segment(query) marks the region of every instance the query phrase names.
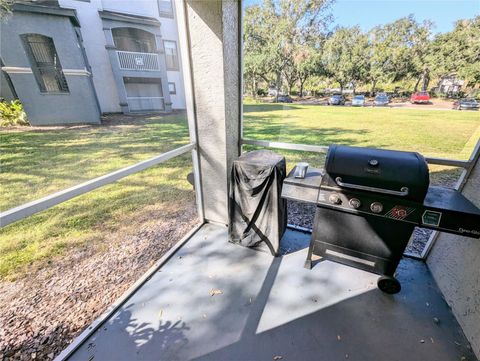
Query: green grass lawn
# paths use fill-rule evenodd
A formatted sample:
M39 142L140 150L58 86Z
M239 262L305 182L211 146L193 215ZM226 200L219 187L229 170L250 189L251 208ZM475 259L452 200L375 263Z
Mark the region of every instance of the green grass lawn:
M427 156L463 159L467 159L480 135L480 113L454 111L378 108L367 107L363 108L325 106L264 104L245 104L244 109L244 136L247 138L318 145L337 143L348 145L417 151Z
M417 151L426 156L459 159L468 159L480 135L480 112L465 112L446 110L374 108L370 107L360 108L310 105L258 103L249 102L244 105L244 138L303 144L324 145L335 143L355 146L372 147L411 151ZM322 166L325 156L313 153L277 150L286 156L290 169L296 162L306 161L315 166ZM430 166L433 183L450 184L459 176L461 170L449 167ZM245 146L246 151L257 147Z
M112 122L108 118L104 126L88 126L28 129L18 132L0 131L0 152L1 172L0 187L2 195L0 199L0 209L5 210L10 208L108 173L149 158L188 143L188 129L184 113L169 116L127 117Z
M187 123L184 114L125 120L121 122L106 122L101 126L84 126L0 131L1 149L0 208L4 210L140 161L188 143ZM172 204L178 207L192 206L194 195L192 188L186 181L186 176L191 169L191 156L188 154L76 198L21 221L0 229L0 278L12 279L26 274L30 266L42 265L71 248L88 245L101 245L107 233L118 232L121 225L131 223L133 228L139 217L151 207L165 207L165 217ZM405 109L334 107L300 105L250 104L244 106L244 134L246 138L320 145L336 143L418 151L428 156L467 159L480 135L480 113ZM289 167L299 160L306 160L314 165L320 165L324 158L317 154L278 150L289 160ZM458 172L435 166L436 178L457 176Z

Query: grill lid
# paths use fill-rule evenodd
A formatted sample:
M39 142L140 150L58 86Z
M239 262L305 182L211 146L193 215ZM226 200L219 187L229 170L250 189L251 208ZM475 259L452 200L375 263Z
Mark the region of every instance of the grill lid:
M331 145L328 151L325 164L326 176L321 184L348 190L357 190L385 194L412 200L418 202L423 202L429 186L429 174L427 164L423 156L415 152L408 152L367 148Z

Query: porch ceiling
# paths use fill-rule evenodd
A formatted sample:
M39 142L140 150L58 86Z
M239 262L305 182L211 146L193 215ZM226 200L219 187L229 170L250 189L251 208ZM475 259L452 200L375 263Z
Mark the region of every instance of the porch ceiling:
M283 249L300 250L278 258L228 243L226 228L207 223L95 333L71 356L71 360L185 360L190 359L213 360L293 360L461 360L475 360L464 336L424 264L410 259L403 260L399 268L399 278L403 287L402 292L394 296L386 295L376 289L376 275L327 261L320 262L311 270L303 269L309 235L288 230L282 242Z

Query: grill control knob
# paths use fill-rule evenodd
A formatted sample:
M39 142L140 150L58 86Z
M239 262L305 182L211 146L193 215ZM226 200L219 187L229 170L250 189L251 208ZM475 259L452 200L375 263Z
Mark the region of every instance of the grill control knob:
M371 202L370 208L373 213L378 213L382 212L383 208L383 207L382 203L378 202L373 202L372 204Z
M337 193L331 193L329 197L329 202L336 205L341 204L341 202L342 202L339 194Z
M361 205L361 203L359 199L355 198L351 198L349 201L350 208L351 207L355 209L358 209Z

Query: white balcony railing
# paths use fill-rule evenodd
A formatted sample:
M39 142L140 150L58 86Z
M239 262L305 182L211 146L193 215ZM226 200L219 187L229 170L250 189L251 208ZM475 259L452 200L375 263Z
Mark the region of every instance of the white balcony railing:
M158 54L153 53L131 52L129 51L117 51L117 55L120 69L127 70L153 71L160 70L158 58Z
M129 111L133 112L144 111L157 111L165 109L164 98L162 97L127 97L127 100Z

